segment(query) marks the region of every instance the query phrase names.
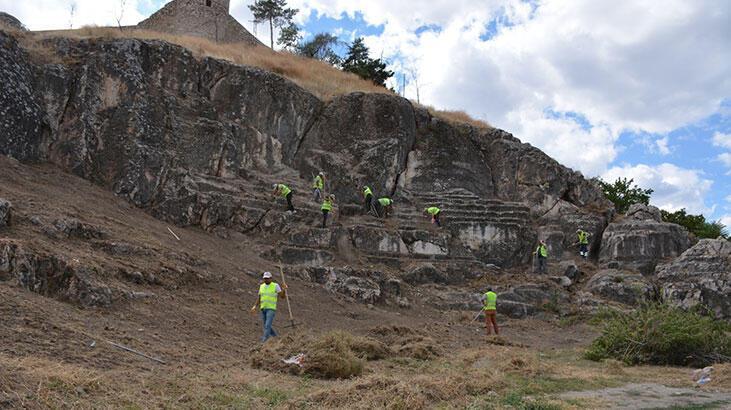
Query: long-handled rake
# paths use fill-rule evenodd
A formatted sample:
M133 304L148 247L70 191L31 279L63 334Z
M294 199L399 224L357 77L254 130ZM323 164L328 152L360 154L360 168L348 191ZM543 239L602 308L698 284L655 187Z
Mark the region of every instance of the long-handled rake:
M284 328L296 328L299 324L295 322L295 321L293 317L291 306L289 298L289 292L287 288L285 291L285 297L288 309L290 323L289 325L285 325ZM286 288L286 281L281 264L279 267L280 274L282 278L282 283Z

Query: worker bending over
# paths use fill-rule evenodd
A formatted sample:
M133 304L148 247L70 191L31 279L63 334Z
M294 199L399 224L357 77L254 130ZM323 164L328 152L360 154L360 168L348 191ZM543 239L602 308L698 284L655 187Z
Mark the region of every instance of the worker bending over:
M295 212L295 209L292 203L292 196L293 192L287 185L281 184L273 184L274 190L273 194L275 198L278 196L285 198L287 202L288 212Z
M427 215L431 215L432 224L436 224L439 227L441 227L440 221L439 217L440 217L441 212L440 208L433 206L424 209L424 213Z
M393 200L387 197L381 197L376 202L376 206L377 216L380 217L386 218L390 216L392 212L393 206Z
M373 193L370 187L366 186L363 187L364 203L364 211L366 214L372 210L373 204L372 206Z

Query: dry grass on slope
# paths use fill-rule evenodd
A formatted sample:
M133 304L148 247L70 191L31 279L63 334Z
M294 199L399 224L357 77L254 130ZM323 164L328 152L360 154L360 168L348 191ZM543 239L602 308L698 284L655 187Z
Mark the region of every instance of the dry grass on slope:
M284 76L323 100L327 101L336 96L353 92L382 93L391 94L389 90L378 86L353 74L341 71L321 61L302 57L286 52L277 52L262 46L252 46L244 43L226 44L213 42L206 39L192 36L177 35L147 30L92 27L85 27L80 29L39 32L34 35L40 39L59 37L82 39L101 38L109 39L120 38L131 38L149 40L160 40L181 46L191 51L197 58L210 57L230 61L236 64L258 67Z

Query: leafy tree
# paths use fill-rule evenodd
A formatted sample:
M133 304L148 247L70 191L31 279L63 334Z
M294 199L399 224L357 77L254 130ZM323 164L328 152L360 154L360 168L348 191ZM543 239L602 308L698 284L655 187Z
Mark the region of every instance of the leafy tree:
M248 6L252 12L256 23L267 22L269 23L271 48L274 49L274 27L280 28L291 23L294 16L299 10L291 8L287 8L286 0L258 0L253 4Z
M277 43L285 50L291 51L296 49L301 39L298 26L294 23L290 23L289 25L281 29L279 37Z
M655 191L651 189L643 189L633 184L633 179L619 178L613 183L608 183L600 179L597 180L607 198L614 203L617 212L622 214L626 213L631 205L639 203L648 206L651 194Z
M727 238L728 234L724 226L720 221L708 222L703 215L695 215L687 214L686 209L682 209L673 213L661 210L662 216L664 221L678 224L685 227L699 238L710 238L714 239L720 236Z
M347 54L342 66L344 71L355 73L362 78L370 80L377 85L384 86L387 79L393 76L393 72L386 69L386 64L380 59L372 59L369 54L369 49L365 44L363 38L356 38L349 47Z
M339 65L341 61L340 56L334 51L333 47L337 46L340 43L337 37L328 33L319 33L312 39L302 44L297 47L297 53L303 56L316 59L327 62L335 66Z

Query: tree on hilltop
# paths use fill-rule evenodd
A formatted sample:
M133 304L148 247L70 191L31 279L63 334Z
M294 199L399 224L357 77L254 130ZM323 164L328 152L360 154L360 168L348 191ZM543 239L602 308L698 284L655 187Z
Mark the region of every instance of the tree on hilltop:
M600 179L597 180L607 199L614 203L617 212L621 214L626 213L631 205L639 203L645 205L649 205L650 196L654 191L651 189L643 189L633 184L634 180L625 178L619 178L613 183L608 183Z
M297 48L297 53L302 56L316 59L327 62L334 66L338 66L341 61L341 57L334 51L334 47L340 44L338 37L328 33L319 33L310 40L301 44Z
M300 10L291 8L287 8L286 0L258 0L253 4L248 6L254 16L255 23L268 22L270 29L270 44L272 49L274 49L274 27L280 28L292 23L293 16Z
M363 78L372 81L374 84L386 87L386 81L394 75L394 73L386 69L386 64L380 59L374 59L370 57L370 52L368 48L365 44L362 37L355 39L348 49L346 57L342 65L343 71L351 72Z
M290 21L289 25L281 29L279 37L277 43L281 46L283 50L292 51L296 50L302 38L300 34L298 26Z

